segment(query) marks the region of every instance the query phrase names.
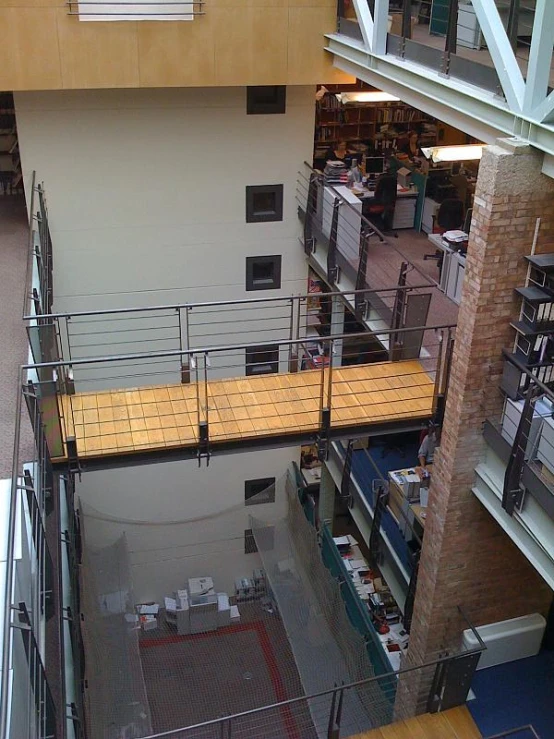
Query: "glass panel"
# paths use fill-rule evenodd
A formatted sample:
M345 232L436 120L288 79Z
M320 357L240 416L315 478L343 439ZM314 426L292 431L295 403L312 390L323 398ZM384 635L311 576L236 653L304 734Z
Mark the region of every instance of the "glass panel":
M28 336L34 362L38 364L42 363L59 361L59 357L55 324L44 324L38 325L27 326ZM38 368L39 381L49 381L53 379L53 368Z
M41 381L36 387L39 404L40 413L49 454L51 458L62 457L64 454L64 446L61 427L61 421L58 403L57 383L53 381Z

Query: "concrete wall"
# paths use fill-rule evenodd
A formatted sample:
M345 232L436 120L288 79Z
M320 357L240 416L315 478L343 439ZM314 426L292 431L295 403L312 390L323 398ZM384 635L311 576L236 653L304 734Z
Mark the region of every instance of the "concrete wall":
M286 512L286 500L283 485L277 485L275 503L244 506L244 480L271 477L282 478L292 460L299 461L299 448L291 447L266 451L216 456L211 459L209 467L198 467L195 460L85 473L75 492L86 508L85 531L87 542L94 546L109 545L125 532L128 542L136 601L159 600L176 589L185 587L188 578L206 575L212 576L217 590L234 592L234 578L251 575L254 568L262 566L258 554L244 554L244 532L249 526L249 515L270 522L278 520Z

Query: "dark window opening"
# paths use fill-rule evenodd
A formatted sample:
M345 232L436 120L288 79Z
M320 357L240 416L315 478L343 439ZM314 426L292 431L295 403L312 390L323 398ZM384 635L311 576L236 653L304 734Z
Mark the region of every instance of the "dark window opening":
M254 257L247 257L246 262L246 291L274 289L280 289L281 285L281 255L270 255L272 256Z
M270 478L247 480L245 482L245 505L254 505L266 503L271 503L275 502L275 477Z
M283 221L283 184L278 184L274 185L246 186L246 222L251 223Z
M251 86L247 88L247 115L258 114L284 114L286 111L286 86Z
M278 347L268 346L251 347L246 349L246 376L253 376L272 373L277 373L279 368L279 351Z

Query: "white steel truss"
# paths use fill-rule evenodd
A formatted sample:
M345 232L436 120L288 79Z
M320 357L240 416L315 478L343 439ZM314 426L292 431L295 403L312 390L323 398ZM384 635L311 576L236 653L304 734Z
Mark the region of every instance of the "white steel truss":
M407 102L421 106L423 97L426 103L426 110L488 142L500 135L512 135L526 140L549 155L548 162L554 155L554 91L548 95L548 87L554 43L554 0L536 0L536 6L526 79L522 74L494 0L472 0L473 7L506 99L455 78L447 77L440 71L386 53L389 0L375 0L373 16L369 9L367 0L353 0L363 41L356 41L342 34L329 34L326 49L333 53L335 66L368 82L398 95Z

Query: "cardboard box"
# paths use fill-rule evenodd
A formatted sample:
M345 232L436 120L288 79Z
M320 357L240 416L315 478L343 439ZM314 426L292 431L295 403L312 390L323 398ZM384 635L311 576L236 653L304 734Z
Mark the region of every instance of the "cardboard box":
M402 36L402 13L393 13L389 15L388 32L393 35ZM411 29L412 35L414 26L416 25L418 21L417 17L411 16Z

